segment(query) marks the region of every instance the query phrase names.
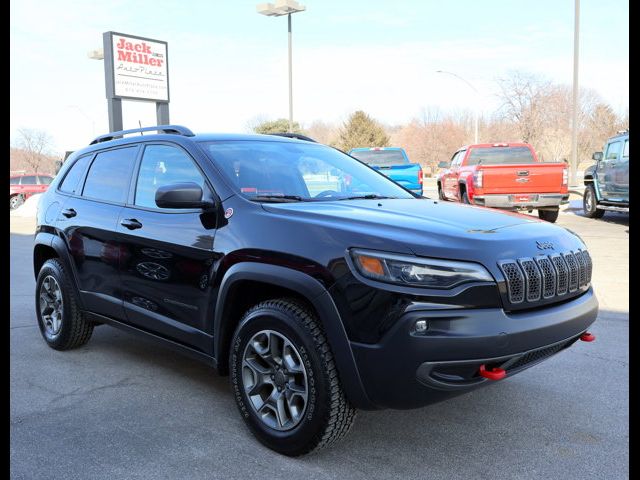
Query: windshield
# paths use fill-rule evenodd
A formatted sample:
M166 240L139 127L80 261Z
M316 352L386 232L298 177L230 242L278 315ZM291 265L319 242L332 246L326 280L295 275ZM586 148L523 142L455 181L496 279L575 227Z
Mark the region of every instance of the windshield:
M474 165L480 164L484 165L509 164L527 164L536 163L531 151L528 147L524 146L519 147L504 147L472 148L468 158L467 165Z
M389 166L409 163L400 150L364 150L360 151L353 151L350 155L363 162L373 166Z
M252 140L248 141L202 142L203 146L215 163L239 193L247 198L258 201L319 201L340 200L356 198L416 198L405 190L384 176L377 173L361 163L332 148L318 144L296 143Z

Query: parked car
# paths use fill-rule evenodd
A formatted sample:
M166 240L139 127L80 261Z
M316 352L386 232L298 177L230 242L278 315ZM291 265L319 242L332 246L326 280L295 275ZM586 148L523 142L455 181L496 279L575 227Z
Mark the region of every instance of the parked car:
M629 212L629 133L627 129L608 139L604 146L603 152L595 152L592 157L597 163L586 169L584 176L585 190L583 196L583 209L586 216L592 218L601 218L606 211Z
M22 174L24 175L10 176L10 210L15 209L24 203L24 201L32 195L46 191L53 178L52 176L44 174Z
M587 330L596 319L598 304L591 285L592 262L583 240L569 231L538 220L498 211L419 198L364 164L335 149L309 141L272 135L194 134L183 126L158 126L102 135L70 157L40 202L33 254L36 316L43 339L52 349L65 350L86 344L97 324L106 324L148 337L203 361L230 377L234 400L250 431L266 446L291 457L326 446L347 435L358 409L415 408L452 397L513 375L573 345L577 341L595 339ZM158 134L129 136L158 129Z
M540 218L552 223L557 220L560 204L568 202L568 168L565 162L552 163L540 162L532 146L526 143L496 143L471 145L460 148L453 156L448 169L438 175L437 184L440 199L458 201L464 203L510 210L537 210Z
M423 171L421 165L414 163L410 163L408 156L403 148L395 147L374 147L370 148L355 148L350 150L349 154L389 177L393 181L419 195L422 196L423 192Z

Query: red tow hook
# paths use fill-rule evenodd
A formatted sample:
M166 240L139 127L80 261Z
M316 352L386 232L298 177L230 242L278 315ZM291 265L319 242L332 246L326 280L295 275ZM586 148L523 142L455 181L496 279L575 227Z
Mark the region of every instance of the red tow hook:
M596 337L592 333L588 332L584 332L580 337L580 340L586 342L590 342L594 341Z
M479 375L490 380L494 380L495 381L500 380L506 377L506 371L501 368L493 368L488 371L483 363L479 368Z

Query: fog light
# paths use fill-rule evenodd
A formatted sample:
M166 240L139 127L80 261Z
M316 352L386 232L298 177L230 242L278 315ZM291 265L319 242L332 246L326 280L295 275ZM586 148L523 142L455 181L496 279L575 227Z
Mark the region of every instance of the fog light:
M421 333L426 331L428 327L427 322L426 320L418 320L415 324L415 328L416 332Z

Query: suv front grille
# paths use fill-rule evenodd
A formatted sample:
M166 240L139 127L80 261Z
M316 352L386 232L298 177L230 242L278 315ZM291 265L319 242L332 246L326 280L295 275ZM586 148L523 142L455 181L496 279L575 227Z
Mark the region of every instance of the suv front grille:
M541 299L549 299L562 296L575 291L590 284L592 272L592 264L590 256L586 250L578 250L578 251L546 256L541 255L534 258L522 258L511 260L504 260L499 262L499 266L505 277L509 302L515 304L526 302L535 302Z

